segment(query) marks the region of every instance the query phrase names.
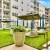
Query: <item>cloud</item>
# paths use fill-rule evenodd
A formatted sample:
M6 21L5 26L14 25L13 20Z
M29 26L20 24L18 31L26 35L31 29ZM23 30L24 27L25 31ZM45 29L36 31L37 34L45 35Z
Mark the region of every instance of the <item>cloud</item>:
M39 3L46 5L46 2L41 0L38 0Z
M38 2L47 7L50 7L50 2L47 2L43 0L37 0Z

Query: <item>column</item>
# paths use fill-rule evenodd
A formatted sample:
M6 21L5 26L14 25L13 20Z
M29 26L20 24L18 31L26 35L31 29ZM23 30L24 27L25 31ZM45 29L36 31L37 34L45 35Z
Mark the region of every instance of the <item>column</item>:
M17 27L18 25L18 17L17 19Z
M24 25L24 19L23 21L23 27Z
M34 26L33 25L33 19L31 22L31 30L32 30Z
M41 26L41 18L40 20L40 28Z
M42 15L42 29L44 29L44 15Z

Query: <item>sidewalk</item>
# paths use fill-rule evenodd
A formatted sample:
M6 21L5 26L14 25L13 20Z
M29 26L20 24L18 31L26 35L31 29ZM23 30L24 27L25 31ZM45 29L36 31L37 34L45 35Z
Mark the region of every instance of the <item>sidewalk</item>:
M41 49L44 50L50 50L50 46L49 45L48 49Z
M43 46L45 49L41 49L44 50L50 50L50 41L49 41L45 44ZM46 48L46 44L48 43L48 49L46 49Z
M14 44L6 47L1 48L0 50L39 50L37 49L36 49L27 45L23 44L25 45L21 47L16 47Z

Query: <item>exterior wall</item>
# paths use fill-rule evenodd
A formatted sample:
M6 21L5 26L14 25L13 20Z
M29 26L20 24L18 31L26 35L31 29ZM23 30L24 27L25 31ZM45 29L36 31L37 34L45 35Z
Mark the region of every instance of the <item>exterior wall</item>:
M0 0L0 20L5 20L5 21L9 20L14 21L10 23L12 24L9 23L11 22L5 22L7 23L3 22L0 23L1 27L0 28L4 29L2 28L8 28L10 25L17 25L17 19L18 19L19 25L23 26L23 20L19 19L16 17L22 15L27 15L29 13L38 14L42 17L43 14L49 16L50 19L50 8L49 11L46 11L45 6L44 6L36 1L37 0L28 0L30 1L26 0ZM40 20L37 20L33 22L36 23L36 28L37 26L40 27ZM31 23L30 25L31 21L28 21L29 28L30 26L31 28ZM27 26L27 21L24 21L24 25ZM42 20L41 23L42 25ZM48 14L47 15L47 13L48 13ZM45 21L45 20L44 19L44 21ZM50 22L49 21L49 23L50 23ZM8 25L8 26L7 27L7 25ZM34 24L34 26L35 26L35 25Z
M2 20L2 21L7 21L7 20L10 20L10 3L11 1L10 0L0 0L0 6L2 7L0 8L0 20ZM0 29L3 29L4 28L4 25L5 25L5 28L10 28L7 26L11 24L8 24L8 21L6 25L4 22L2 22L0 24L1 26ZM8 24L8 25L7 25Z
M37 2L36 3L36 8L35 12L41 16L42 17L43 13L45 16L45 6L44 6L41 4ZM34 23L35 23L34 26L36 25L36 29L38 27L40 27L40 20L35 20ZM41 28L42 26L42 19L41 21ZM44 19L44 23L45 25L45 21Z
M49 17L48 16L49 24L49 28L50 26L50 9L49 7L49 11L48 15Z
M50 8L46 8L45 10L45 14L46 14L48 19L46 20L47 24L47 26L49 26L50 28Z
M15 0L17 1L13 0L14 1L11 0L11 19L12 21L17 21L17 16L23 15L27 15L29 13L33 12L34 8L33 10L34 6L33 8L34 2L34 0L28 0L30 1L26 0L17 0L19 1ZM23 26L22 22L23 24L23 20L18 19L18 25L22 25ZM27 20L26 22L24 21L25 26L27 26ZM13 13L18 14L15 16L13 16ZM16 9L13 7L18 7ZM10 24L12 25L13 22ZM14 3L15 3L15 4L14 5ZM19 3L20 3L20 4L19 5ZM17 25L17 22L16 23Z
M39 13L41 17L43 14L45 14L45 7L43 5L39 4Z
M34 14L38 14L39 12L39 3L36 1L34 1Z

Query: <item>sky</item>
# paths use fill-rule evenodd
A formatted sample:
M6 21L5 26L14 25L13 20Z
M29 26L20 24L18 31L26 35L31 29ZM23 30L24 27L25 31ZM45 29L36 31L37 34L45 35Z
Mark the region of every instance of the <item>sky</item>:
M36 0L43 5L48 8L50 8L50 0Z

